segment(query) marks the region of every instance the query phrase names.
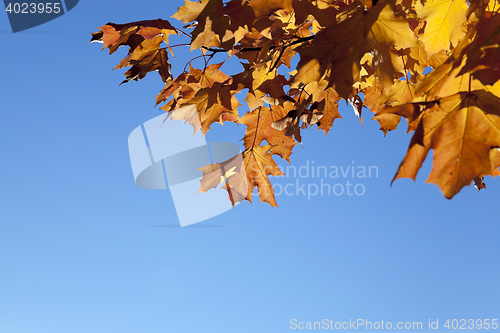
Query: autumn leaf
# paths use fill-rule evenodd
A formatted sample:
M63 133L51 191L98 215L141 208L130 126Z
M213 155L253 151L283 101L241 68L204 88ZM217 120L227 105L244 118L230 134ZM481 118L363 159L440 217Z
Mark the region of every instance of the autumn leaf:
M421 118L405 158L401 164L394 179L405 177L415 179L417 173L431 148L434 152L433 168L427 181L436 184L440 187L447 198L452 198L463 187L469 185L475 178L493 174L492 163L490 159L490 150L496 147L500 147L500 99L487 91L475 91L471 92L461 92L439 100L431 106L427 104L421 112ZM402 108L396 108L395 113L400 112L402 116L406 115L401 112Z
M166 20L159 19L157 20L153 20L139 21L126 24L120 24L108 23L98 29L102 30L92 34L91 42L99 42L103 43L103 50L108 46L110 54L114 53L121 46L129 45L129 54L146 39L152 39L160 34L168 44L168 36L171 34L178 34L177 29L174 27Z
M140 28L136 26L128 27L125 30L126 25L119 25L108 23L107 25L100 27L101 31L92 34L91 42L99 42L103 43L103 51L107 46L109 49L109 54L115 53L119 46L128 45L132 51L134 49L145 39L143 37L135 34Z
M288 161L292 152L292 150L296 143L291 136L286 136L284 131L276 129L271 126L272 123L286 116L288 111L279 105L275 105L270 107L260 107L252 112L248 112L240 119L239 123L247 126L246 132L243 138L245 148L250 149L255 146L260 146L264 140L270 145L272 146L271 151L272 154L276 154Z
M244 159L245 169L248 185L248 193L246 199L252 203L252 194L255 187L258 187L258 193L260 198L260 202L266 202L272 206L277 206L272 185L268 177L269 175L278 176L285 175L278 167L276 163L272 158L270 151L273 147L270 145L265 145L251 148L244 152Z
M159 46L163 41L162 36L155 36L152 40L146 39L131 53L117 65L114 69L122 68L128 66L133 66L125 73L126 79L121 84L128 82L132 80L138 81L145 77L148 72L154 71L158 71L163 81L166 82L172 76L170 71L171 66L168 60L168 55L167 51Z
M473 79L472 82L468 73L463 75L459 74L465 62L466 58L461 55L466 47L470 44L470 40L467 38L463 38L445 62L424 77L421 78L415 85L415 93L419 96L425 95L425 100L430 101L452 95L459 92L484 89L484 85L478 80Z
M256 186L262 203L266 202L272 206L277 206L272 185L269 179L269 175L277 176L284 175L272 158L272 154L270 153L271 145L266 145L251 148L225 162L213 164L200 168L204 175L201 181L200 192L202 192L217 188L222 182L227 174L227 179L226 184L221 187L226 190L233 205L245 199L252 202L252 195Z
M464 36L463 27L467 20L466 15L468 8L466 0L416 0L415 9L419 17L426 21L425 33L419 38L424 44L429 57L444 49L448 50L450 46L455 47L460 39Z

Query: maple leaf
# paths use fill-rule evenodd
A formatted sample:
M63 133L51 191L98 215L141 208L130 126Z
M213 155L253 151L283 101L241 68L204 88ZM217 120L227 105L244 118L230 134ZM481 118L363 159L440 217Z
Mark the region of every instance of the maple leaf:
M248 193L246 197L248 201L252 202L252 194L255 187L258 187L258 193L260 198L260 202L266 202L272 206L278 206L276 202L272 185L268 177L269 175L278 176L285 175L278 167L276 163L272 158L270 151L273 147L270 145L266 145L264 146L252 147L244 152L244 161L248 187Z
M192 73L185 72L181 74L174 80L171 79L167 81L165 86L156 97L156 105L166 101L172 96L173 98L165 105L160 108L167 112L177 109L191 100L201 88L199 81Z
M277 206L273 189L268 176L270 175L277 176L284 175L272 158L272 154L270 153L271 145L252 147L224 162L212 164L201 168L203 175L199 192L207 191L218 187L227 177L226 184L221 187L226 190L233 205L245 199L252 202L252 193L257 186L261 202L266 202L273 206Z
M500 147L500 98L488 92L481 90L480 91L462 92L442 98L431 104L427 103L418 110L420 119L417 129L412 139L406 156L400 166L394 179L405 177L414 179L424 160L429 150L433 148L434 154L433 168L427 182L435 183L440 187L446 197L450 199L463 187L470 184L476 178L492 174L492 163L490 159L490 152L493 148ZM395 107L391 112L408 117L407 107Z
M135 26L124 29L127 25L118 25L109 23L104 26L100 27L101 31L92 34L91 42L99 42L103 43L103 51L107 46L109 49L109 53L111 54L115 52L121 46L128 45L132 51L134 49L145 39L143 37L135 34L139 29L139 27Z
M292 137L288 136L287 137L283 131L271 127L272 123L286 116L288 111L279 105L275 105L270 107L260 107L252 112L248 112L240 119L239 123L246 125L247 129L243 138L245 148L250 149L255 146L260 146L264 140L272 146L271 153L279 155L282 158L288 161L292 152L293 148L296 144Z
M415 84L415 93L419 96L425 95L425 100L430 101L452 95L458 92L484 89L484 85L479 80L471 79L468 73L464 74L459 74L465 62L466 58L461 55L463 51L470 43L469 38L463 38L445 62L421 79Z
M419 38L424 44L429 57L443 49L449 49L451 43L454 48L457 45L459 40L464 36L463 30L463 26L467 20L466 15L468 8L466 0L418 0L415 6L415 9L419 17L427 21L424 34Z
M186 86L187 81L188 77L188 73L184 72L176 78L172 80L172 78L168 79L165 86L156 97L156 105L160 104L163 102L167 101L170 96L174 95L174 97L178 99L181 88L182 90L181 85ZM198 82L197 80L191 82Z
M203 70L197 69L191 67L191 72L195 78L199 81L202 88L208 88L212 87L214 83L218 82L220 83L228 81L230 77L218 69L224 64L222 63L217 64L213 64L209 66Z
M146 39L139 45L124 59L114 69L122 68L128 66L133 66L125 73L126 79L121 84L128 82L132 80L138 81L145 77L148 72L154 71L158 71L163 81L165 82L172 76L170 70L171 70L171 66L168 60L168 55L167 51L159 46L163 41L162 36L155 36L152 40Z
M197 169L202 170L203 175L198 193L203 192L207 192L211 189L216 189L218 185L219 185L223 182L221 174L222 173L219 162L214 164L210 164L205 166Z
M168 36L171 34L178 34L177 29L171 25L168 21L160 19L152 20L139 21L126 24L115 24L110 22L105 25L100 27L101 30L92 34L91 42L99 42L103 43L103 51L107 46L110 54L115 53L118 47L128 45L130 53L146 39L152 39L156 36L161 35L168 44Z

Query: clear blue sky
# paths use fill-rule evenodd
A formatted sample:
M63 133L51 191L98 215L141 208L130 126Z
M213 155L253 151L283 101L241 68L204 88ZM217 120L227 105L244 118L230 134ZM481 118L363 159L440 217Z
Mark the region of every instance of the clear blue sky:
M429 322L439 320L439 332L450 331L443 327L447 319L500 319L500 226L498 214L500 180L486 179L488 189L477 193L473 187L464 188L452 201L445 199L436 185L424 183L430 171L431 155L416 180L397 180L391 188L389 184L409 144L405 120L397 132L390 132L385 138L370 113L365 112L363 129L349 105L340 107L343 120L337 120L328 137L315 129L303 133L304 145L295 147L291 165L338 166L377 166L379 177L322 179L330 184L363 184L364 195L319 195L309 198L301 193L277 196L279 208L271 208L268 204L244 203L228 212L191 227L180 228L169 191L139 189L134 182L126 142L131 130L162 112L154 107L154 97L163 86L158 74L152 72L145 80L117 86L124 78L122 70L111 70L127 52L123 49L111 56L97 44L87 44L93 31L108 22L123 23L147 19L168 18L183 1L117 1L93 2L82 0L73 10L52 22L12 35L5 11L0 16L1 63L2 67L0 145L1 152L0 229L0 333L4 333L261 332L291 332L291 319L303 322L365 320L373 322L422 322L425 331ZM214 125L206 140L238 142L244 133L244 126ZM180 52L173 70L178 74L188 57L197 55ZM295 184L295 177L274 180L279 185ZM321 179L299 179L306 184L320 184Z

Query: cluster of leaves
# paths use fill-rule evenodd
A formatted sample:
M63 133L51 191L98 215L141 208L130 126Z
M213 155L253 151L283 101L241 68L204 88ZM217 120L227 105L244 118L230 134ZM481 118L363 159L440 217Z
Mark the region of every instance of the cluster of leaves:
M289 162L293 148L301 139L300 130L316 126L327 134L339 116L338 102L342 99L350 102L358 113L365 107L372 111L385 134L398 126L401 116L407 119L409 132L414 132L409 148L394 178L408 177L414 179L429 151L433 148L433 167L428 181L437 184L447 198L452 198L461 188L474 182L479 190L484 187L483 176L500 174L500 17L497 0L305 0L202 0L195 2L187 0L172 17L186 24L181 30L165 20L143 21L121 25L108 23L92 34L92 41L101 41L111 54L120 46L129 46L129 53L116 68L130 67L123 82L142 79L148 72L158 71L166 85L156 97L156 103L174 119L183 119L205 134L213 123L234 122L247 126L243 140L245 149L239 158L204 167L200 191L207 191L225 181L231 201L251 200L256 186L261 200L276 206L269 175L278 176L283 174L273 159L275 154ZM204 63L203 69L193 68L191 62L178 77L172 77L167 50L173 52L168 39L173 33L188 37L191 50L200 50ZM229 76L220 70L226 60L233 57L240 59L242 72ZM245 91L249 111L242 115L238 113L239 103L234 94ZM298 53L300 60L295 68L290 68L292 60ZM218 63L213 61L216 55L224 55L226 59ZM288 67L292 72L283 75L282 65Z

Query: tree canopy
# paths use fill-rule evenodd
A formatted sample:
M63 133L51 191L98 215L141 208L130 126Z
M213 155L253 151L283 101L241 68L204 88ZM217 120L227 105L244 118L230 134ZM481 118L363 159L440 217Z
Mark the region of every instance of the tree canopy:
M232 122L247 125L243 140L245 149L239 157L204 167L200 191L207 191L223 183L233 204L243 200L251 201L253 191L257 186L261 202L277 205L269 177L283 174L272 157L276 155L289 162L293 147L302 141L300 131L314 126L327 134L336 119L341 118L338 109L339 100L347 100L359 115L364 107L374 113L384 135L398 126L402 117L407 120L409 132L414 132L408 150L392 180L404 177L415 179L429 151L433 149L433 165L428 181L437 184L448 199L473 182L478 189L484 188L483 176L500 174L500 17L498 0L254 0L187 0L172 17L185 24L177 28L169 21L161 19L123 24L108 23L92 34L91 41L101 42L113 53L121 46L129 46L128 54L115 68L129 67L122 83L141 80L150 72L158 71L165 85L156 98L156 104L174 119L182 119L206 134L214 123ZM190 60L177 78L172 75L169 57L181 45L200 51L199 57L204 65L196 69ZM231 75L224 73L223 64L236 56L242 65L241 72ZM234 95L239 92L246 94L247 113L240 114L240 104ZM170 45L168 38L173 34L186 36L186 44ZM221 55L225 56L221 62L214 61ZM287 67L290 73L281 70L282 66Z

